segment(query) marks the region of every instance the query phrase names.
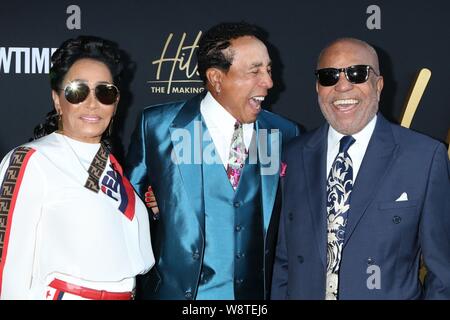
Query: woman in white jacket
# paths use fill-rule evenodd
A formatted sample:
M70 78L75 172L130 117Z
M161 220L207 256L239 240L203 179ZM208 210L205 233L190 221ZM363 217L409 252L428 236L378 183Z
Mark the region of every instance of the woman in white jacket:
M113 43L97 37L81 36L67 41L53 54L50 78L55 111L47 117L46 122L35 129L36 139L12 150L2 161L0 167L0 298L8 299L133 299L136 275L146 273L154 264L146 206L135 193L127 178L123 176L122 168L111 153L107 140L120 96L117 86L122 69L119 50Z

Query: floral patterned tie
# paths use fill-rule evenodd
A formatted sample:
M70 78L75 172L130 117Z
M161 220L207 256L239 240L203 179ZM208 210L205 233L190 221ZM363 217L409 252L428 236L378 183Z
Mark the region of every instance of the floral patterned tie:
M356 141L352 136L345 136L341 138L339 152L332 165L327 181L327 220L328 224L327 229L328 240L327 251L327 267L326 290L326 300L337 300L338 296L338 290L339 270L342 253L342 249L347 221L347 216L350 206L350 197L353 186L353 163L347 151L351 145Z
M231 143L229 156L227 168L227 175L230 182L234 190L237 188L242 171L247 155L247 151L245 147L243 136L243 130L242 123L236 121L232 138Z

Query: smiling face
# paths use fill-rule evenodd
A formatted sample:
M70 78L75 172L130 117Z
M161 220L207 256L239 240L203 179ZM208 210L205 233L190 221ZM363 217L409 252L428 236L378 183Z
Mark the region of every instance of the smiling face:
M73 64L67 73L62 84L63 89L69 81L80 80L86 83L91 89L91 91L86 99L80 103L74 104L67 101L62 90L58 92L52 90L52 96L55 108L62 118L63 129L62 133L76 140L89 143L99 143L102 135L108 126L115 111L117 106L118 100L112 105L105 105L98 101L94 94L94 89L97 84L102 83L112 83L112 76L108 68L104 63L90 59L80 59Z
M266 46L258 39L252 36L245 36L231 40L231 46L224 51L225 55L232 56L232 64L227 72L217 68L209 68L206 73L208 79L210 92L221 105L236 119L243 123L251 123L255 121L258 114L261 110L261 104L273 84L271 77L271 61Z
M318 100L322 113L330 125L337 131L345 135L352 135L362 130L378 111L378 105L380 96L383 86L383 78L374 74L371 69L367 82L359 84L353 84L346 79L344 73L340 73L339 81L334 86L321 86L317 81L316 86L316 90L318 94ZM326 68L343 68L355 65L369 65L373 67L379 75L378 59L375 52L366 44L350 40L342 40L334 43L323 51L319 59L317 69Z

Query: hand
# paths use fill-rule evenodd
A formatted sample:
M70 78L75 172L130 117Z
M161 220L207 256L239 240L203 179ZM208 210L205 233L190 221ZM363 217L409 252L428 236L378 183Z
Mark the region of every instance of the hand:
M153 191L151 185L150 187L149 185L148 190L145 194L145 198L144 201L147 207L151 209L153 213L154 217L158 216L159 212L159 210L157 202Z

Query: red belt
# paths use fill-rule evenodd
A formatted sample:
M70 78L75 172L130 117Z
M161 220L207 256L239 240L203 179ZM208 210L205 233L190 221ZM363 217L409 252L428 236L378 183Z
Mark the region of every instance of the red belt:
M84 287L68 283L61 280L55 279L48 285L51 287L64 292L72 294L77 295L84 298L94 300L131 300L135 297L132 292L110 292L102 290L97 290Z

